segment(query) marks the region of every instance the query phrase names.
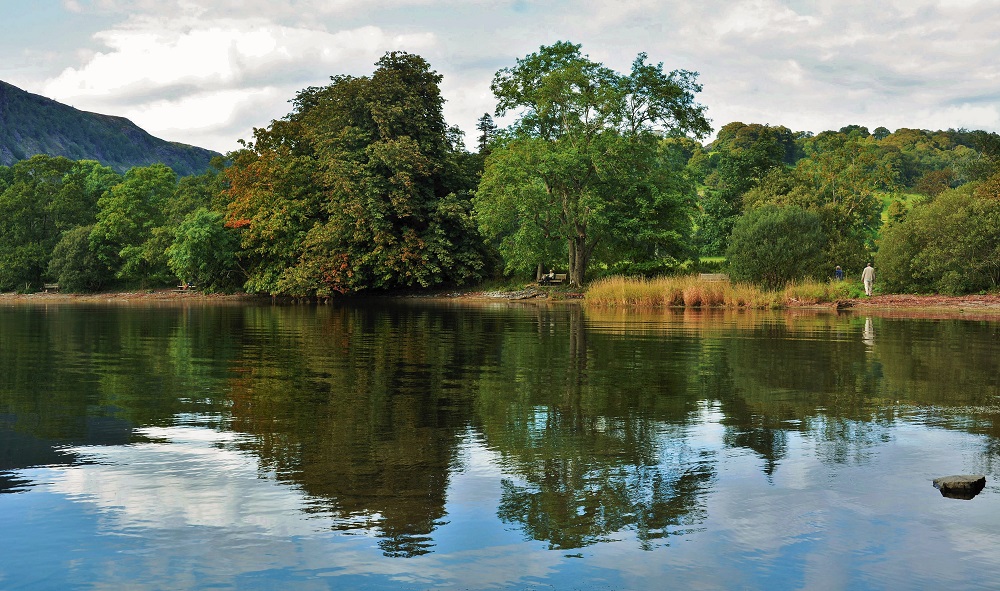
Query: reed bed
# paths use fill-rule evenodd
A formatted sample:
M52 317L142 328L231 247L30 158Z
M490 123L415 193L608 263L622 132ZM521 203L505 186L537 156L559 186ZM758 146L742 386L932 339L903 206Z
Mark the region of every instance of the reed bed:
M842 282L821 282L808 280L792 284L780 291L768 291L749 284L731 282L727 279L717 279L707 280L696 275L648 279L619 276L610 277L596 281L589 286L585 295L586 302L591 305L611 308L704 307L727 308L764 309L782 308L792 304L798 305L826 303L849 297L849 288Z

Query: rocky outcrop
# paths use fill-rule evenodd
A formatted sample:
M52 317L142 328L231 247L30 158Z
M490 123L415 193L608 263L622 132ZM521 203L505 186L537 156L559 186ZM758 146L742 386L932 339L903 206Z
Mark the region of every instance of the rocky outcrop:
M936 478L933 481L933 486L939 489L942 495L949 498L953 498L969 500L973 498L981 492L985 486L986 480L984 475L974 474L972 475L955 475Z

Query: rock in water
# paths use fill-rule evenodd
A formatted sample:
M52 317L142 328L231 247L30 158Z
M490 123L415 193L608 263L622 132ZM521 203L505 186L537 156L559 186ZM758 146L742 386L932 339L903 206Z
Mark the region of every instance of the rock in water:
M969 500L973 498L983 490L986 480L984 475L955 475L937 478L933 480L933 486L939 489L942 495L946 497Z

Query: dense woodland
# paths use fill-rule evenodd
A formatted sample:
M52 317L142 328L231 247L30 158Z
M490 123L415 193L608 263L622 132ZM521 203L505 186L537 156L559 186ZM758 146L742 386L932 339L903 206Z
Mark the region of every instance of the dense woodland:
M499 115L514 123L501 129L484 113L471 146L443 119L440 77L422 57L402 52L386 53L370 76L335 76L327 86L302 89L292 100L292 113L262 129L204 174L181 176L164 164L132 167L123 174L100 162L40 154L0 168L0 290L33 291L52 281L69 291L136 288L188 283L210 290L309 296L475 284L494 279L530 281L539 267L565 272L576 286L606 274L653 276L718 267L736 279L776 288L794 279L831 277L837 264L855 278L867 261L874 261L883 291L967 293L997 289L1000 278L1000 135L982 131L867 128L855 124L817 134L769 125L728 122L705 144L713 130L696 98L701 89L694 72L665 70L640 53L627 73L616 72L587 58L578 45L560 42L540 49L496 73L492 85Z

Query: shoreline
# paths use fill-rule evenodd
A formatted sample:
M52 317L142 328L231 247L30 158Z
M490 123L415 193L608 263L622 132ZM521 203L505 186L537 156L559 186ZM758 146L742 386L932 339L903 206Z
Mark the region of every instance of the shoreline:
M953 296L931 295L887 294L852 300L848 300L841 309L859 314L874 315L881 317L912 317L946 319L984 320L996 321L1000 319L1000 294Z
M143 303L240 303L255 301L264 301L266 298L249 294L208 294L196 291L184 291L168 289L128 292L108 292L79 294L75 293L39 292L30 294L10 293L0 293L0 304L120 304Z
M792 311L809 310L872 314L887 316L898 314L971 319L980 318L994 320L1000 319L1000 294L958 296L886 294L834 302L792 303L781 309ZM246 294L208 294L195 291L162 289L130 292L109 292L89 294L78 294L43 292L30 294L0 293L0 305L18 304L220 304L264 303L274 301L270 296ZM581 293L563 294L556 297L541 291L529 294L514 292L451 291L425 294L380 294L370 299L420 300L479 303L554 304L586 305ZM740 310L736 308L713 308L703 310ZM278 298L283 302L294 302L295 298Z

